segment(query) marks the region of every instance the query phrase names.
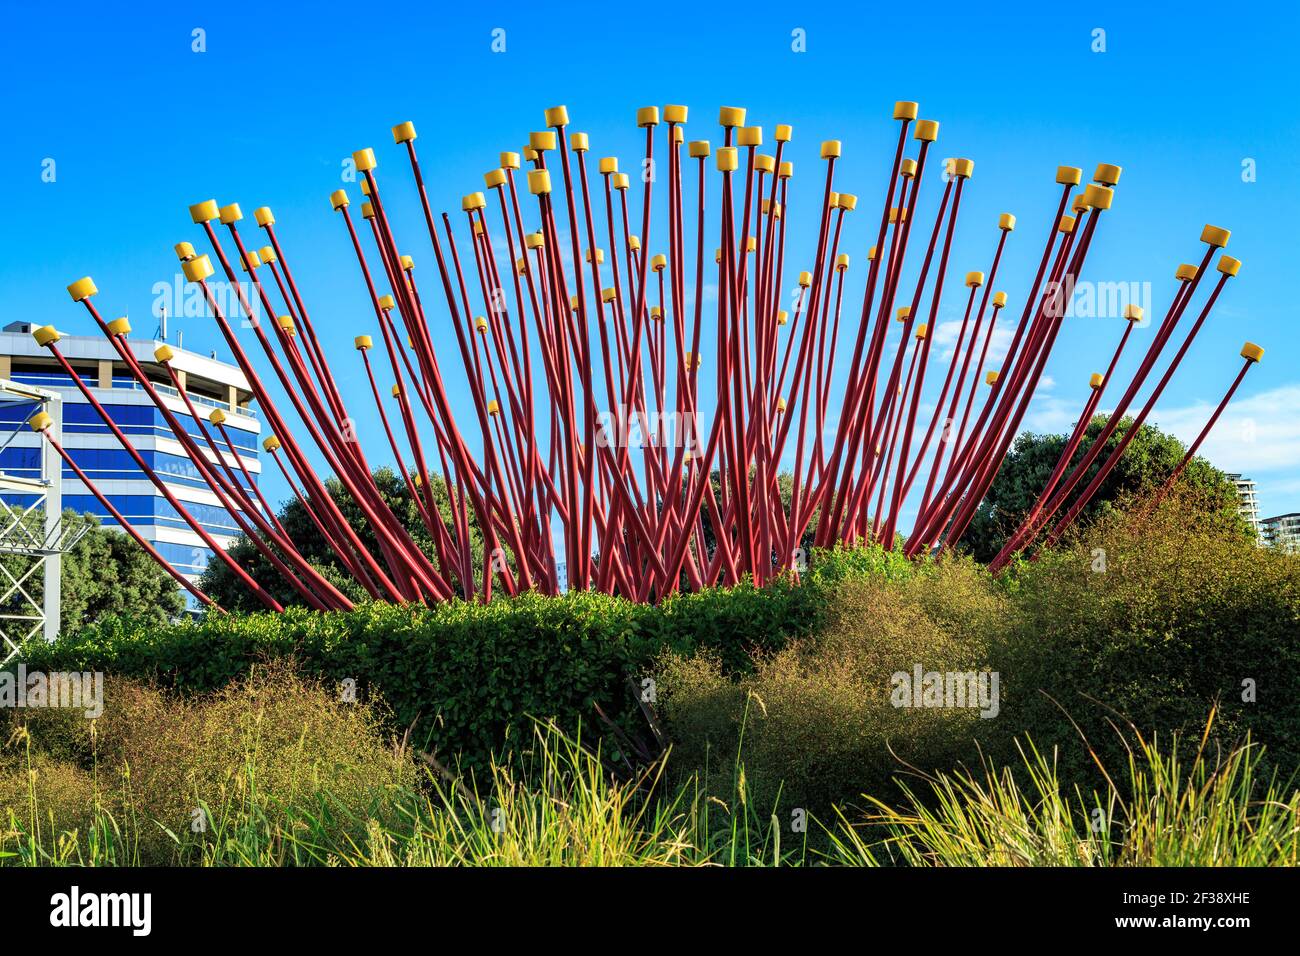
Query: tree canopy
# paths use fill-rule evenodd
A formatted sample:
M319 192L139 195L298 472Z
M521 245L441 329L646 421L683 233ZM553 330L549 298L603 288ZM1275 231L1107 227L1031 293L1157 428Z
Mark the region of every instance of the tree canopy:
M355 602L367 599L367 594L341 563L300 500L295 497L281 506L277 516L296 548L333 585ZM434 543L403 478L385 465L374 472L374 479L382 497L415 543L426 554L435 555ZM240 536L226 550L249 574L284 606L305 604L304 600L246 537ZM199 581L199 587L228 611L263 611L262 606L224 561L213 558ZM326 487L349 523L369 550L382 561L374 535L360 508L337 478L328 478ZM452 512L445 483L439 478L431 478L433 497L446 527L452 529ZM472 509L468 517L474 568L482 569L482 541Z
M1018 436L958 546L983 562L993 559L1036 500L1069 441L1066 435L1025 433ZM1144 423L1077 520L1085 524L1114 508L1121 499L1154 492L1165 482L1187 452L1186 446L1175 437ZM1237 517L1243 532L1249 531L1245 521L1239 518L1237 490L1225 474L1201 457L1193 458L1178 480L1180 486L1203 492L1196 497L1207 507ZM1067 500L1065 507L1072 505L1079 492L1093 479L1108 454L1118 445L1133 419L1125 417ZM1065 473L1081 462L1108 421L1108 415L1093 417Z

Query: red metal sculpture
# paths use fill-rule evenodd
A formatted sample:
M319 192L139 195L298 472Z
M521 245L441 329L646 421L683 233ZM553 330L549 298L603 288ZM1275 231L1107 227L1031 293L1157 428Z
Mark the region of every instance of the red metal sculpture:
M904 265L938 122L917 119L916 103L898 102L899 131L855 330L840 317L851 257L840 250L844 217L858 207L857 195L835 191L839 141L821 143L825 166L816 249L786 302L786 224L793 165L786 157L792 127L776 126L772 153L761 152L763 133L738 107L721 109L722 144L685 140L686 106L641 108L636 122L645 132L639 227L629 178L613 157L601 158L589 177L587 134L571 132L567 109L555 106L520 154L504 151L478 191L462 197L463 230L432 210L410 122L392 128L415 179L445 315L436 315L416 284L414 259L399 250L369 148L353 154L363 196L360 230L344 189L332 195L370 297L385 360L375 367L372 334L354 339L392 456L434 546L425 554L382 498L267 207L253 214L268 243L255 251L239 232L241 208L207 201L190 208L291 411L275 401L211 288L212 260L184 242L175 247L187 280L199 286L273 433L264 444L325 542L372 599L405 602L561 590L560 560L569 585L655 601L676 590L800 572L803 542L822 547L876 540L892 547L908 496L921 488L917 518L901 547L912 559L941 552L962 537L1026 415L1121 170L1103 163L1080 193L1081 169L1058 167L1059 200L1012 341L972 422L977 386L1007 294L992 291L1016 217L1003 213L988 272L967 272L963 319L934 410L922 434L916 429L962 199L975 167L967 158L946 161L940 205L910 290ZM1222 255L1214 289L1137 416L1083 488L1075 491L1121 423L1229 233L1207 225L1201 263L1178 269L1180 285L1136 374L1081 462L1067 472L1142 310L1133 306L1106 373L1092 376L1077 424L1037 503L991 565L995 571L1040 539L1053 544L1078 516L1151 411L1240 262ZM68 287L108 337L240 529L309 607L326 610L352 606L304 557L247 474L216 411L204 426L163 346L157 352L204 443L169 409L123 341L130 325L104 322L90 299L98 290L87 277ZM57 349L59 333L48 326L35 332L165 498L268 609L280 604L210 538L138 454ZM308 457L319 453L365 518L365 537L348 521ZM449 327L472 402L458 406L445 385ZM712 270L706 267L705 207L712 189L722 210ZM1183 463L1189 460L1262 350L1247 342L1241 370ZM704 335L714 343L712 420L700 426L709 393L700 391ZM849 358L837 408L832 383L841 351ZM256 306L238 282L232 259L249 276ZM388 411L378 375L387 372L395 411ZM483 558L475 564L470 527L483 535ZM705 323L705 283L716 284L716 300ZM682 189L693 177L697 194L693 218ZM790 447L788 501L779 478ZM651 216L655 203L668 211L662 227ZM433 492L438 478L448 490L441 507ZM175 574L205 604L212 599ZM661 196L656 164L668 171ZM48 420L31 423L48 438Z

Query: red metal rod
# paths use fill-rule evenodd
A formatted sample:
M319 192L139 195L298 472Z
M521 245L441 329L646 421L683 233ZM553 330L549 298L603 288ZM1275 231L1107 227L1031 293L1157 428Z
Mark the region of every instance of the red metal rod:
M156 548L135 529L112 503L96 486L62 446L49 432L49 424L37 430L60 456L64 462L124 531L167 573L198 600L222 613L226 613L222 607L177 570L158 552Z

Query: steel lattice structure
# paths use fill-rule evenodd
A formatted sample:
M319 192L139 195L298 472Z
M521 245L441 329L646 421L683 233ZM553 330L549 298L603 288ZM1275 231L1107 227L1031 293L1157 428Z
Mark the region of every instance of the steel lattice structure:
M1004 359L985 370L994 329L1012 300L993 288L1016 217L1000 216L988 269L964 274L961 331L946 370L932 358L933 330L948 280L952 242L973 161L933 159L939 123L918 118L917 103L899 102L897 143L881 200L856 325L843 311L850 260L841 243L844 220L860 203L835 181L841 142L822 142L817 241L787 313L787 210L792 199L791 126L777 125L771 153L739 107L720 110L721 145L685 140L686 106L647 107L636 112L645 147L637 168L668 172L640 176L639 231L636 190L613 156L590 164L588 135L571 131L566 107L551 108L521 154L507 151L461 204L461 220L433 211L409 121L391 130L416 185L435 269L423 288L391 225L371 148L353 154L363 196L359 223L345 189L330 196L370 297L383 358L370 334L355 339L390 452L433 540L432 554L419 548L379 494L342 392L266 206L253 214L267 244L245 240L239 204L198 203L189 209L212 253L177 244L185 276L198 287L274 433L263 443L341 563L375 600L426 601L562 589L556 566L567 568L568 584L650 601L677 590L797 572L806 536L818 547L896 541L903 503L919 491L919 511L901 546L911 559L943 552L962 536L1015 438L1061 328L1065 303L1112 204L1121 167L1101 163L1086 186L1079 167L1056 169L1056 209ZM994 565L1061 537L1114 466L1168 383L1240 262L1222 254L1229 231L1206 225L1198 263L1178 266L1176 290L1134 375L1080 465L1069 467L1143 310L1131 305L1108 368L1090 378L1073 435L1037 502ZM104 321L91 300L97 287L86 277L69 287L155 402L210 488L255 546L311 608L348 608L351 602L307 562L259 492L245 488L229 462L239 462L217 411L202 419L172 373L198 434L169 410L124 344L129 323ZM365 517L371 548L345 518L308 456L320 455ZM1135 402L1204 282L1211 290L1144 403ZM132 455L133 448L58 351L59 332L48 326L35 332ZM926 174L942 189L937 215L912 236ZM1188 461L1262 350L1247 342L1240 371L1188 454ZM443 377L449 361L467 380L473 405L457 408ZM220 548L212 548L268 609L281 604ZM218 269L238 295L240 316L224 314L211 284ZM713 262L706 261L706 203L721 206ZM944 376L933 415L920 415L926 374ZM471 550L471 522L483 534L484 557L477 567ZM702 370L702 343L716 347L712 382ZM432 491L438 478L448 490L449 512L440 511ZM787 454L794 464L788 497L778 480ZM915 281L904 282L905 262L924 250ZM831 379L846 358L846 386L833 397ZM685 439L664 436L663 421L685 423ZM267 382L279 383L292 409L272 400ZM713 281L718 294L705 315L704 285ZM164 486L137 454L136 462L167 497ZM250 345L235 335L241 321L253 331ZM62 451L38 415L33 425ZM246 273L254 294L246 296L236 268ZM198 535L207 532L171 501ZM627 440L629 422L648 440ZM1102 455L1117 427L1118 447ZM156 356L170 370L167 345Z
M50 642L59 634L62 557L89 530L90 524L65 524L62 519L62 474L60 463L52 449L58 442L60 427L60 397L54 392L0 379L0 406L20 409L23 416L30 410L38 411L33 420L48 437L39 450L39 464L31 475L0 471L0 491L26 499L20 504L0 503L0 664L6 663L21 651L23 644L39 635ZM17 439L22 421L20 417L0 434L0 448L7 447ZM31 585L38 579L42 586L39 598ZM6 421L15 421L7 414Z

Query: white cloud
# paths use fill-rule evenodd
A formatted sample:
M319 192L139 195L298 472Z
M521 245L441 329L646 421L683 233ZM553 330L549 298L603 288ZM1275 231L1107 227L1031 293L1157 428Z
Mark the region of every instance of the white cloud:
M1245 398L1235 399L1228 406L1202 445L1199 453L1219 468L1252 476L1258 473L1300 467L1300 383L1283 386ZM1202 401L1189 406L1171 408L1157 406L1149 421L1190 444L1204 426L1217 403Z
M950 361L954 352L962 322L958 320L940 322L936 330L932 348L939 348L941 361ZM986 358L986 367L999 362L1006 356L1014 334L1013 330L1000 325L995 327ZM972 366L979 355L979 349L983 348L984 339L987 333L987 321L981 324L975 355L971 359ZM969 348L974 324L972 320L962 347L963 353Z
M1084 396L1063 398L1052 395L1043 395L1041 387L1032 401L1023 421L1021 430L1041 434L1066 434L1073 428L1083 407Z
M1225 471L1253 474L1300 467L1300 383L1281 387L1230 403L1197 453ZM1041 385L1022 424L1022 429L1034 432L1064 432L1073 426L1085 396L1064 399L1044 394ZM1176 436L1186 444L1193 442L1212 414L1216 403L1199 401L1191 405L1176 407L1158 405L1148 419L1148 423ZM1269 483L1273 487L1300 490L1300 477Z

